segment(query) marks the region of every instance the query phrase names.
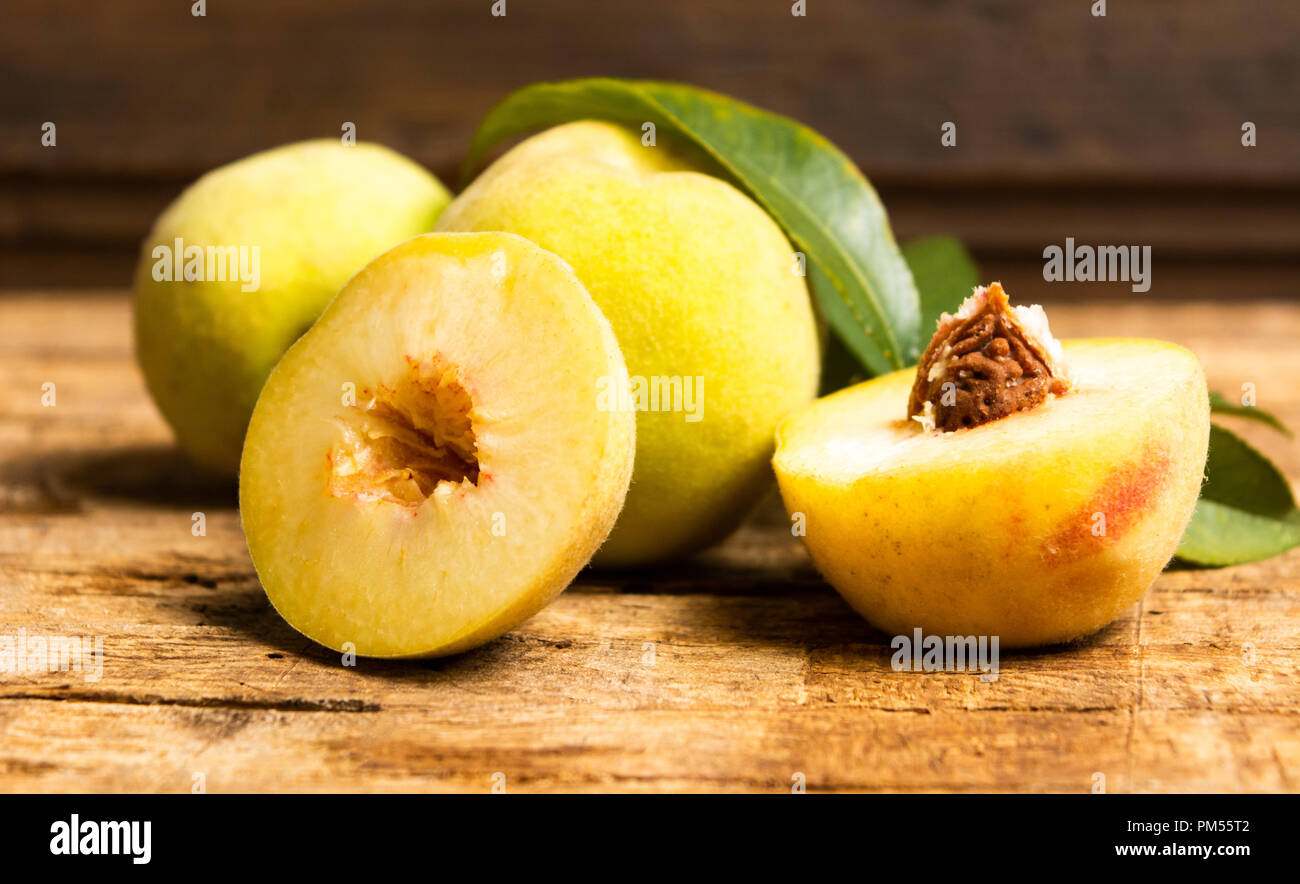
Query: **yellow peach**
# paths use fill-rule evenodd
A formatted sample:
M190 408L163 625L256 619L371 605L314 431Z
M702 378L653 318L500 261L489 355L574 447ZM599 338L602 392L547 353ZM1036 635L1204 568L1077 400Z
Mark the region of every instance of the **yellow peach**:
M1002 648L1065 642L1099 630L1140 598L1172 556L1195 505L1206 460L1210 417L1204 375L1194 355L1167 342L1133 339L1092 339L1063 342L1071 388L1038 405L973 427L943 433L908 417L915 371L896 372L830 395L782 423L774 463L783 500L817 568L860 615L890 634L999 635Z
M380 657L437 656L463 651L495 638L532 615L568 584L611 530L628 488L635 445L633 414L600 406L602 388L627 385L626 369L610 326L566 263L518 236L499 234L429 234L412 238L372 261L344 287L312 328L288 350L263 387L249 426L240 473L240 512L251 556L269 599L291 626L329 648Z
M282 354L314 321L343 284L369 260L408 237L429 231L451 197L435 177L406 157L377 144L344 145L335 139L318 139L269 149L207 173L176 199L156 221L143 246L135 279L135 336L138 361L152 397L173 430L179 445L201 466L235 476L245 431L261 386Z
M619 522L595 561L606 566L632 566L685 555L729 534L770 486L773 434L780 420L815 397L819 372L817 332L808 292L792 249L777 225L759 206L727 182L696 171L665 146L644 146L636 135L615 125L586 121L556 127L523 142L491 166L449 206L438 222L438 230L507 231L522 235L569 262L613 327L632 378L638 442L632 487Z

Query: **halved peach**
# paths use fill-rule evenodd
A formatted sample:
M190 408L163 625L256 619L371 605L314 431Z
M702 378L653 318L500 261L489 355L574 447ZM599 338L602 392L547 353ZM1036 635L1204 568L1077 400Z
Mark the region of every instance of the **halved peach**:
M1073 640L1102 628L1143 595L1172 556L1195 505L1206 460L1210 417L1205 379L1195 356L1179 346L1157 340L1095 339L1063 342L1070 389L1034 406L973 427L944 432L908 416L916 371L895 372L828 396L787 420L778 432L774 465L786 508L806 530L805 543L817 568L857 611L876 626L892 634L999 635L1002 648Z
M253 562L273 607L296 629L327 647L377 657L434 656L464 651L498 636L533 614L566 586L610 532L627 492L635 447L634 413L602 405L602 396L628 385L626 368L611 328L567 263L521 237L504 233L418 235L375 259L342 289L315 325L285 354L260 394L246 437L240 479L241 516Z

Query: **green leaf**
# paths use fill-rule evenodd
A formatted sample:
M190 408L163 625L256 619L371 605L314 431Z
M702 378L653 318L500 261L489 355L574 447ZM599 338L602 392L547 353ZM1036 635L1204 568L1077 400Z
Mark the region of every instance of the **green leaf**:
M902 246L902 254L908 265L919 293L921 322L921 346L926 344L943 312L954 312L979 283L979 270L960 240L949 236L930 236L909 241ZM826 395L865 379L867 375L862 366L837 338L827 341L823 362L821 395Z
M721 173L762 205L806 258L811 286L824 316L851 352L875 375L903 367L919 358L919 301L912 277L890 230L884 208L868 181L847 157L816 132L788 118L762 110L723 95L684 85L660 82L594 78L531 85L509 95L488 114L474 137L463 171L467 177L494 145L505 139L543 127L584 119L600 119L625 125L639 132L644 123L654 123L657 140L676 137L716 162Z
M980 282L978 267L962 243L952 236L930 236L909 241L902 248L903 255L912 273L920 297L920 332L922 347L934 333L940 316L946 312L954 312Z
M1213 412L1238 416L1266 424L1283 433L1288 437L1293 437L1292 432L1274 415L1255 406L1248 406L1234 403L1221 393L1211 391L1209 395L1211 408Z
M1281 473L1267 458L1229 430L1215 425L1211 429L1207 471L1209 478L1203 488L1193 516L1177 550L1178 558L1198 565L1219 566L1256 561L1276 556L1300 544L1300 515L1289 485Z

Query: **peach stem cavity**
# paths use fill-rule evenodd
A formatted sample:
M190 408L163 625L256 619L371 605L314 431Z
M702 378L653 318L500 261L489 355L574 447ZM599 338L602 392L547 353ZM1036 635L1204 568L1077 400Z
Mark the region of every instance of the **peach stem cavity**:
M379 500L416 509L442 485L477 485L479 474L478 450L473 418L474 402L456 368L439 360L424 362L407 357L407 371L395 383L361 391L361 400L337 419L342 435L330 453L329 491L336 497L372 501Z

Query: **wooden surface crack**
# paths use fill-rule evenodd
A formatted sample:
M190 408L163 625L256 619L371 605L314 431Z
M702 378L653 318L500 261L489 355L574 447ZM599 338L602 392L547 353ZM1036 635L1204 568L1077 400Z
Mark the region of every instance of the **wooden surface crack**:
M143 706L173 706L197 708L216 708L289 712L365 713L381 712L383 708L378 704L358 699L312 698L288 698L264 701L235 697L171 697L149 694L130 694L88 691L69 691L55 694L24 692L0 694L0 701L14 700L52 702L78 702Z

